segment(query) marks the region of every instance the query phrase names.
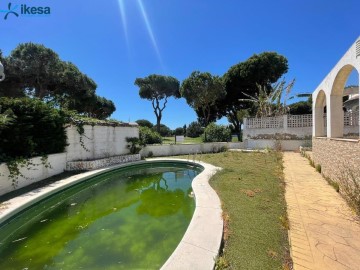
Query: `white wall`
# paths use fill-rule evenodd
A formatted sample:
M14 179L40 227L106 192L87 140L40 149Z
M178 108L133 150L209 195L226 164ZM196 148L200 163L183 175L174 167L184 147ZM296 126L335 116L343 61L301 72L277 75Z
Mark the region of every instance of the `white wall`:
M309 146L306 144L311 144L311 140L281 140L277 141L273 140L263 140L247 139L244 141L244 145L246 149L263 149L267 148L276 149L277 147L276 143L280 143L281 147L281 150L285 151L289 151L298 150L300 146Z
M39 165L28 168L21 168L20 171L25 177L20 177L16 180L17 184L15 188L12 186L12 182L9 178L9 172L6 164L0 164L0 195L1 195L55 175L64 172L68 161L85 160L91 160L104 158L129 154L129 150L127 147L126 137L138 137L139 133L137 125L130 125L124 124L127 126L119 126L115 127L109 126L96 126L84 125L85 134L81 137L84 144L84 148L80 143L80 135L74 125L66 128L68 145L63 153L48 155L48 163L52 166L48 168L41 163L41 157L33 157L30 162Z
M15 188L12 184L12 180L8 178L9 174L9 171L5 163L0 164L0 195L4 194L19 188L24 187L38 181L45 179L54 175L62 173L65 169L66 165L66 153L56 154L48 155L48 163L52 166L47 168L42 164L41 157L35 157L29 160L36 166L31 166L28 168L20 168L21 173L25 177L20 177L16 180L17 184Z
M117 127L107 126L96 126L84 125L84 135L80 136L75 126L72 126L66 129L68 138L68 145L65 150L67 154L67 161L84 160L90 160L128 154L129 152L126 141L126 137L139 137L139 131L137 126L133 126L125 127L121 126ZM80 142L80 137L83 139L83 147Z
M147 157L150 151L152 152L154 157L165 156L185 155L190 154L210 153L217 152L223 147L225 147L228 149L239 149L243 148L243 143L227 143L213 143L191 144L182 144L160 145L149 145L143 148L140 152L141 156Z
M244 129L243 138L246 139L274 139L275 134L277 134L282 137L288 139L302 139L307 137L311 138L312 136L312 127L298 127L296 128L289 128L285 129L281 128L268 128L248 129Z

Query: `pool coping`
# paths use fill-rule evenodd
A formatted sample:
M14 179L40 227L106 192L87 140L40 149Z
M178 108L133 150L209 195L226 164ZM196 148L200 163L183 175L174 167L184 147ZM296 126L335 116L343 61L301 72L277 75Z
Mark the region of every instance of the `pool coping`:
M219 252L222 240L223 232L223 223L221 203L217 194L209 184L210 179L220 168L207 163L194 161L187 161L201 166L205 169L193 179L192 184L193 191L195 195L196 205L194 213L189 225L181 241L175 250L162 267L161 270L190 269L195 270L214 269L216 258ZM165 158L150 159L153 160L169 160ZM176 161L184 161L184 159L170 159Z
M215 259L218 254L222 240L223 228L222 210L220 200L216 193L211 187L208 182L215 173L221 169L210 164L183 159L165 158L155 158L144 161L140 161L117 165L91 171L72 176L26 193L4 202L0 206L0 224L25 209L30 205L75 184L105 172L128 166L157 161L162 162L176 162L199 165L205 169L193 179L192 184L193 191L195 195L196 205L193 216L187 229L181 241L175 250L162 267L161 270L184 269L213 269L215 264Z

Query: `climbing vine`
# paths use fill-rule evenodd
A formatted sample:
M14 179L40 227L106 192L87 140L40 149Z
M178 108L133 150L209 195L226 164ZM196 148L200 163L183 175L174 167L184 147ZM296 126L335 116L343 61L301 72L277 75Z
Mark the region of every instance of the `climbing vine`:
M90 150L88 148L87 149L83 140L83 137L85 137L89 139L91 138L89 138L85 135L84 124L83 122L78 122L74 125L76 125L77 131L80 136L79 137L79 142L81 146L86 152L90 152Z
M21 177L25 179L31 179L31 178L24 175L21 171L22 168L26 168L26 170L36 170L36 167L42 165L46 168L52 168L52 167L48 160L48 156L47 155L43 155L40 159L40 163L35 163L31 160L33 159L22 158L24 157L11 158L7 159L5 163L9 171L8 178L12 181L12 185L14 189L17 187L18 183L18 179Z
M119 121L110 119L108 121L107 119L103 120L82 116L73 111L68 111L66 112L68 117L67 122L72 125L76 126L76 129L79 135L80 135L79 142L81 146L85 151L90 152L90 151L85 145L84 141L84 137L90 140L92 139L88 137L85 134L84 126L86 125L95 126L95 125L100 126L112 126L114 127L122 125L123 127L124 123Z

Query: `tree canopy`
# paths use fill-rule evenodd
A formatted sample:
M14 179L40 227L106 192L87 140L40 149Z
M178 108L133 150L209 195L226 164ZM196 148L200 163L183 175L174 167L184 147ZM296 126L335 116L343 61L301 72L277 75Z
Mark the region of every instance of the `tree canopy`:
M8 160L12 158L16 158L21 157L26 158L38 155L43 155L63 152L66 146L66 132L65 130L66 116L62 111L55 109L37 99L26 98L8 98L2 97L0 100L0 116L6 117L4 120L8 119L8 121L1 121L0 126L0 163Z
M190 107L194 108L198 116L206 126L213 120L212 113L212 106L214 106L216 102L220 102L224 98L226 93L224 84L222 79L218 76L214 76L207 72L202 73L198 71L193 71L189 77L182 82L180 93L181 93L181 96L185 98Z
M293 115L310 114L312 114L312 97L310 94L307 100L308 101L300 101L289 105L289 113Z
M154 127L153 126L153 124L149 121L145 119L141 119L134 121L140 126L145 127L143 126L150 128Z
M160 132L160 127L163 111L166 107L167 102L169 97L179 98L180 96L179 88L180 84L178 80L175 77L152 74L147 77L143 78L136 78L135 83L139 88L139 96L152 102L152 106L157 119L157 131ZM162 100L164 100L162 104L161 103Z
M18 45L8 56L1 59L6 69L6 78L0 85L0 96L11 97L24 97L26 96L38 98L57 107L75 110L88 116L100 116L102 119L110 116L115 110L115 106L113 102L102 97L96 95L97 84L85 74L82 73L73 63L62 61L57 53L41 44L28 43L24 43Z
M253 104L240 99L246 99L247 95L254 96L259 93L259 89L257 85L260 85L266 89L271 90L271 84L276 82L282 75L288 71L288 62L285 57L274 52L265 52L260 54L255 54L244 62L241 62L231 67L224 75L224 84L225 82L226 95L224 99L216 104L219 112L219 116L227 116L240 136L240 123L237 117L237 111L244 109L252 109Z

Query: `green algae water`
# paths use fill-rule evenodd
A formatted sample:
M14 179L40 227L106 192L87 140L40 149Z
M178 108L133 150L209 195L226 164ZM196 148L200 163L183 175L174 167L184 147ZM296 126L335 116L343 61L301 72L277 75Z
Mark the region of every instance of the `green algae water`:
M202 170L185 164L164 163L158 164L154 163L124 168L109 172L92 178L54 195L25 210L10 220L0 225L0 269L8 270L15 269L111 269L159 269L175 249L183 236L192 217L195 207L195 203L192 193L191 185L192 179Z

